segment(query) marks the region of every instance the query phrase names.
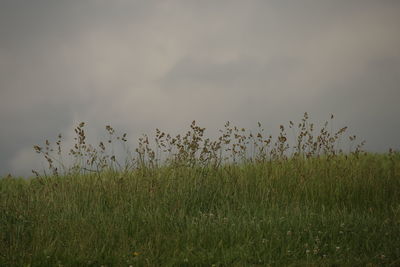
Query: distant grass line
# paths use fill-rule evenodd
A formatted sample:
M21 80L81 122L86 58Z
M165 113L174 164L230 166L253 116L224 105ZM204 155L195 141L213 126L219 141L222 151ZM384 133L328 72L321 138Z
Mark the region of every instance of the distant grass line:
M124 172L105 171L97 173L42 177L30 180L6 178L0 180L0 266L9 266L227 266L367 266L400 266L400 154L394 153L381 155L364 153L359 155L341 155L333 157L308 158L294 158L283 161L270 161L259 163L227 164L218 168L181 166L165 166L154 169L145 168Z
M362 149L364 142L356 143L356 135L346 135L347 126L335 131L331 125L333 116L318 129L305 114L299 123L290 122L288 127L281 125L279 134L275 139L266 133L259 122L256 133L226 123L216 140L204 137L205 129L193 122L186 133L174 136L157 129L154 140L145 134L138 141L138 147L133 151L126 145L127 134L117 135L112 126L105 126L109 139L96 145L88 143L83 122L75 128L75 145L65 152L61 133L54 144L47 139L43 146L35 145L34 149L48 163L48 170L34 171L36 178L26 179L9 176L0 179L0 266L400 266L400 153L391 149L387 154L366 153ZM114 143L119 143L127 155L123 162L117 154ZM345 153L340 146L347 139L351 149ZM69 167L64 160L67 155L73 158ZM289 141L286 129L292 132L294 140Z
M278 134L275 138L267 132L258 121L256 130L250 131L234 125L230 121L226 122L223 129L219 130L220 135L216 139L212 139L205 136L205 129L197 125L195 120L191 123L188 131L174 136L156 128L154 138L145 134L139 138L137 147L132 150L127 144L127 134L117 135L116 131L109 124L105 127L108 136L107 140L94 144L88 142L85 130L85 123L81 122L75 129L75 144L69 149L65 150L62 134L58 135L57 141L53 143L46 139L43 146L35 145L34 150L44 158L48 165L48 170L41 173L36 170L31 170L36 176L59 175L93 173L99 173L110 170L129 171L140 169L152 169L167 165L177 167L182 166L212 168L216 169L226 164L260 163L285 160L289 158L315 158L349 154L357 155L363 152L364 141L357 143L357 136L347 134L348 126L333 130L333 114L319 129L314 123L310 122L308 113L305 113L299 123L289 122L288 126L280 125ZM344 142L350 146L346 153L341 146ZM67 156L71 159L69 165L63 160ZM294 137L290 142L289 136ZM126 158L120 156L124 153Z

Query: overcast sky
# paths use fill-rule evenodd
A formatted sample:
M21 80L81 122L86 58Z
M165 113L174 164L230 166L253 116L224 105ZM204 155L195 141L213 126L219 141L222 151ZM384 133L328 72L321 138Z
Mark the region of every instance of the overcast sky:
M252 128L260 121L267 129L275 129L291 120L299 120L307 110L315 123L322 122L332 113L336 116L335 123L337 127L347 125L352 133L367 141L366 148L370 151L384 152L390 147L400 149L400 1L394 0L313 0L208 1L96 0L0 0L0 174L29 175L32 168L39 169L37 156L32 149L33 144L41 144L47 138L54 140L59 132L70 139L73 128L80 121L86 121L93 142L105 135L104 126L109 124L127 133L133 143L141 133L151 133L156 127L176 133L184 131L194 118L212 134L229 120L240 126Z

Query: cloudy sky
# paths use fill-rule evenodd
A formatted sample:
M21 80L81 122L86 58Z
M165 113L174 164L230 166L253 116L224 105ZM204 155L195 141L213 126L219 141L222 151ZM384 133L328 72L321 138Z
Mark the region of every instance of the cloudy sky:
M194 118L213 135L228 119L241 127L253 128L259 120L267 129L275 129L291 120L299 120L304 112L308 111L312 120L317 123L329 118L329 114L335 114L336 127L347 125L352 133L367 141L366 148L370 151L385 151L390 147L400 149L400 4L398 0L337 0L333 1L309 0L210 1L170 0L71 0L65 1L43 0L0 0L0 174L29 175L31 168L40 169L37 156L32 149L33 144L41 144L47 138L54 140L58 133L65 133L68 144L75 124L84 120L93 142L105 135L104 126L109 124L127 133L133 143L141 133L150 133L157 127L174 133L183 132Z

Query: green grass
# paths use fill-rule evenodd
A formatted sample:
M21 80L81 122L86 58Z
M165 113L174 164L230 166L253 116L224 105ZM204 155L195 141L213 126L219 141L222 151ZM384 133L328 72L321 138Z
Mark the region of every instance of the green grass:
M318 131L306 112L298 125L291 121L288 127L295 138L290 143L284 125L280 126L279 135L274 139L265 133L260 123L255 133L227 123L216 140L204 137L205 128L198 127L194 120L186 133L174 137L157 129L154 141L147 135L140 137L134 156L127 146L127 134L118 136L111 126L106 126L108 140L95 145L88 144L83 122L75 128L75 143L68 153L72 158L72 167L66 166L62 160L65 156L61 133L54 145L48 139L43 146L34 145L34 150L45 158L51 176L34 171L37 177L32 179L17 179L10 176L0 180L0 266L229 266L400 266L400 153L390 150L388 154L369 154L362 151L363 142L354 145L357 136L349 135L350 147L347 155L339 146L348 127L334 131L327 121ZM128 154L125 163L121 164L115 152L115 141Z
M76 174L28 179L5 178L0 180L0 266L7 266L201 266L343 266L400 266L400 154L396 153L381 155L360 153L346 156L300 158L233 165L224 164L217 168L167 165L157 168L141 168L124 172L102 172L90 174Z

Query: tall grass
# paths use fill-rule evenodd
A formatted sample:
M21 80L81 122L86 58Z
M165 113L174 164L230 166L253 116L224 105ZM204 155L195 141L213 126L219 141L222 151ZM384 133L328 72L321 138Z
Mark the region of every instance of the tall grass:
M43 156L47 163L49 172L54 175L75 173L80 174L94 172L98 173L107 170L130 171L140 169L155 169L163 165L211 168L215 169L225 164L256 163L264 163L268 161L283 161L289 158L307 158L332 157L338 155L344 155L344 151L340 146L340 142L347 137L350 143L350 154L357 155L361 153L365 141L356 144L356 135L346 135L347 126L334 131L332 125L333 115L317 130L315 124L310 122L308 113L304 113L303 119L296 125L291 120L288 126L280 125L278 136L274 137L266 132L259 121L257 129L253 132L226 122L223 129L219 130L220 136L213 140L205 136L205 129L192 122L188 131L174 136L156 128L154 139L145 134L139 138L137 147L132 151L127 144L127 134L117 135L116 131L109 124L105 127L108 137L107 141L101 141L97 144L91 144L87 141L84 122L80 123L74 130L76 134L75 143L67 152L72 159L72 165L68 166L62 161L64 154L61 133L53 146L47 138L43 146L35 145L34 150ZM115 143L119 143L126 155L122 163L115 150ZM287 127L294 137L291 143L288 138ZM41 176L37 170L31 170L37 177ZM46 170L43 175L47 175Z
M153 148L146 136L141 140L134 159L127 160L125 166L117 162L116 157L100 147L94 155L89 153L95 149L87 144L82 123L77 131L77 145L70 154L76 158L75 164L71 169L56 163L57 148L37 147L38 152L51 160L49 166L54 175L39 174L33 179L4 178L0 180L0 266L207 266L396 266L400 264L400 154L394 151L384 154L363 153L359 145L350 153L344 153L335 145L346 130L332 132L321 129L318 136L311 138L310 124L303 117L304 131L300 122L295 148L289 146L283 126L276 142L258 133L245 135L241 129L228 126L222 132L222 138L215 141L207 141L201 133L205 131L193 123L189 134L169 139L163 147L160 142L169 136L157 130L158 145ZM114 139L125 143L126 135ZM162 147L167 155L162 159L160 151ZM115 131L110 127L110 138L114 138ZM248 142L258 139L259 143Z

